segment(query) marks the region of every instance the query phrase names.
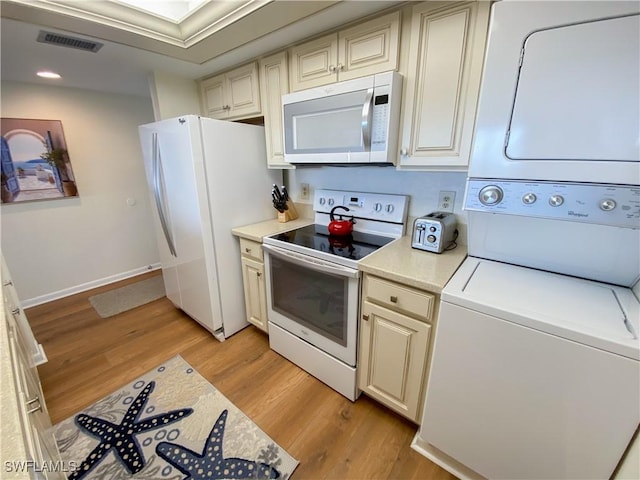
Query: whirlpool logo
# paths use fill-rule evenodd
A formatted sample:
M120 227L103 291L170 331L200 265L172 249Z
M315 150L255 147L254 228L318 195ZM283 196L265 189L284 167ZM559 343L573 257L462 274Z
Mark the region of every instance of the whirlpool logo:
M589 214L586 213L576 212L572 210L570 210L569 212L568 210L568 215L571 216L580 218L584 218L589 217Z

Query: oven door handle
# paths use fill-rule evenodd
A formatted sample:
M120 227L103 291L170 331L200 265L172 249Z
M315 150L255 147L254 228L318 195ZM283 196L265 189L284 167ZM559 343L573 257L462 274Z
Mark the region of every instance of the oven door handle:
M268 253L286 260L294 264L317 271L345 277L355 278L359 276L359 271L346 267L330 263L304 255L284 250L277 247L263 244L262 247Z

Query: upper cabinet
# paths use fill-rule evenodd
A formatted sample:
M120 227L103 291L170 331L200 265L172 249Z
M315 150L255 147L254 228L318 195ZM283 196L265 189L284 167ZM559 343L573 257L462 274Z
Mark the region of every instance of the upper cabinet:
M296 91L391 70L398 70L400 16L400 10L341 31L293 47L289 50L290 66L291 91Z
M290 164L285 163L284 157L282 106L282 95L289 93L288 70L288 65L286 52L283 52L261 59L259 63L259 77L262 108L264 119L267 159L267 165L271 168L293 168Z
M405 85L403 111L403 124L399 167L451 169L466 169L469 161L488 25L490 1L457 3L453 6L443 6L442 2L425 2L415 6L412 13L408 68Z
M202 107L204 114L212 118L231 120L261 115L260 93L258 75L258 65L256 61L223 74L200 81L201 98L203 103Z

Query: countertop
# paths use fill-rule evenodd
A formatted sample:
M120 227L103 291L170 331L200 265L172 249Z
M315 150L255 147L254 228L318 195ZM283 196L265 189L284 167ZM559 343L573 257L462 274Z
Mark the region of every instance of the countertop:
M280 222L276 219L269 220L262 222L234 228L232 230L232 234L236 236L257 242L262 242L263 237L313 224L314 220L310 218L299 218L288 222Z
M358 269L364 272L375 275L434 293L440 294L446 284L467 256L467 247L459 244L455 249L438 254L411 248L411 236L403 236L362 259L358 264Z
M439 254L413 249L410 236L403 236L367 256L358 263L358 269L364 272L375 275L434 293L439 294L452 276L467 256L467 247L459 244L455 249ZM295 220L283 223L279 222L275 219L231 229L233 235L257 242L262 242L263 237L313 224L313 218L300 218Z

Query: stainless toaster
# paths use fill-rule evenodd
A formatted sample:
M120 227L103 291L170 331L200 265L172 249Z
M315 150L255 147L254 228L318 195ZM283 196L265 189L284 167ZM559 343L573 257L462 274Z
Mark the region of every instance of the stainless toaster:
M412 248L438 253L440 253L452 245L457 236L456 221L454 213L446 212L434 212L416 219L414 223L412 242Z

